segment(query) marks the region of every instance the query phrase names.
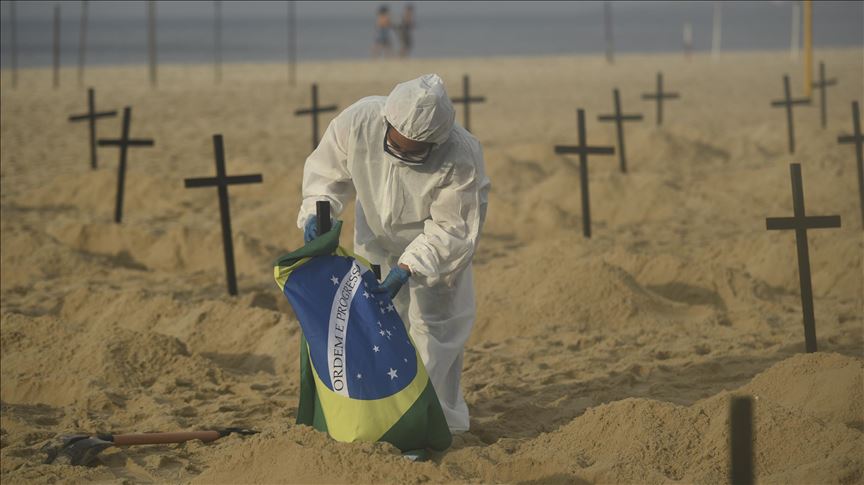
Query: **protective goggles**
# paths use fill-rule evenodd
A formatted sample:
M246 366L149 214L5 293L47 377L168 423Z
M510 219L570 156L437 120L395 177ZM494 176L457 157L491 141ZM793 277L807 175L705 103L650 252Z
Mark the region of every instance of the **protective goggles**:
M388 121L384 139L384 151L390 155L408 164L423 164L428 158L433 148L434 144L428 144L427 148L420 151L407 151L399 146L390 139L390 131L392 128Z

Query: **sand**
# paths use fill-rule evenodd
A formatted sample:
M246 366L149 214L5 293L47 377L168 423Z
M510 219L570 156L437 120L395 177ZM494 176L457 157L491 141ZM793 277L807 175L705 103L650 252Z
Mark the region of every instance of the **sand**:
M62 71L62 89L52 91L50 70L23 70L18 89L11 89L7 72L0 82L0 179L2 218L0 449L3 482L352 483L491 482L532 483L721 483L727 480L729 399L736 394L755 396L756 476L763 483L864 483L864 250L853 151L835 137L851 130L850 101L863 99L861 50L816 51L840 84L830 89L828 129L820 129L818 105L796 108L797 154L787 154L785 113L768 105L782 94L781 75L791 73L794 91L801 92L801 66L780 53L725 54L717 63L700 56L619 56L611 67L598 57L511 58L302 63L298 85L289 87L285 65L229 65L218 87L209 66L162 66L157 90L149 88L144 66L93 68L86 73L101 110L133 106L132 135L156 139L156 146L131 151L123 225L113 224L117 150L101 148L99 170L90 170L86 126L65 121L85 108L85 90L75 86L75 70ZM310 148L309 120L291 115L309 102L309 83L318 82L321 101L345 107L362 96L388 93L394 83L428 72L440 73L456 97L463 73L471 73L472 91L488 100L472 109L472 129L484 146L487 170L493 182L487 223L475 261L478 319L466 349L463 384L471 415L471 431L455 438L453 448L425 463L409 463L390 444L338 443L309 428L294 425L298 388L298 323L272 279L271 260L302 242L295 224L303 162ZM42 447L64 433L192 430L241 425L262 431L252 438L231 436L208 445L198 443L105 450L93 468L42 464ZM794 234L765 230L765 217L792 215L789 162L802 163L808 214L842 216L842 228L813 231L809 235L820 353L805 355ZM611 87L620 87L625 112L643 112L647 121L627 125L629 174L618 173L616 157L594 157L590 163L593 238L583 239L577 160L553 155L553 145L576 142L575 109L586 108L590 143L613 144L614 128L595 119L611 110ZM229 189L240 296L227 297L216 192L212 189L185 190L181 179L215 174L211 135L224 134L229 174L263 173L264 183ZM667 103L663 128L654 126L654 105L638 96L653 89L658 69L663 69L667 89L681 92L682 100ZM99 122L100 137L117 137L119 118Z

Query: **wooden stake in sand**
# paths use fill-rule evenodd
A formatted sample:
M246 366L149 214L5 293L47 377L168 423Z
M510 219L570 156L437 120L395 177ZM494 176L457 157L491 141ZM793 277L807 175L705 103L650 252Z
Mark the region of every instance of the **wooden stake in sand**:
M89 129L89 134L91 161L91 168L95 170L98 166L96 143L96 120L102 118L113 117L117 115L116 110L100 112L97 112L95 108L95 90L92 88L88 88L88 112L83 114L72 115L67 119L71 122L88 121Z
M646 100L656 100L657 126L662 125L663 115L663 99L677 99L680 97L680 93L670 92L663 92L663 73L658 71L656 79L657 87L655 93L646 93L642 94L641 99Z
M819 62L819 81L815 83L811 86L820 90L821 125L823 129L827 127L827 113L826 92L826 88L837 84L837 79L825 79L825 67L824 62Z
M81 15L79 29L79 41L78 64L78 84L79 86L83 85L85 64L86 60L86 47L88 23L88 0L83 0L81 3Z
M296 28L296 6L294 0L290 0L287 2L288 10L288 52L289 74L289 82L292 87L296 84L297 31Z
M98 146L119 146L118 182L115 209L115 222L119 224L122 220L122 215L125 184L125 178L128 148L137 146L142 147L150 147L155 145L153 139L130 139L131 112L131 107L124 107L122 131L120 139L102 139L98 140Z
M295 110L295 116L298 116L310 114L312 119L312 151L317 147L319 140L318 134L319 130L318 126L318 113L329 112L337 110L337 105L331 105L320 107L318 105L318 89L317 84L312 84L311 92L312 100L312 104L311 108L306 108Z
M790 41L790 56L793 61L798 61L801 39L800 31L801 21L801 4L797 1L791 2L792 8L792 20L790 32L791 32Z
M481 96L470 97L470 79L468 75L463 75L463 97L459 98L451 98L451 103L461 103L465 105L464 109L463 126L466 130L470 132L470 103L481 103L485 102L485 97Z
M721 47L722 25L722 2L718 0L715 0L713 5L712 30L712 57L715 61L720 57Z
M809 98L812 93L812 76L813 66L812 62L813 58L812 25L812 0L802 0L804 24L804 36L803 40L804 46L804 90L805 96Z
M603 122L610 122L614 121L616 125L620 169L623 174L627 172L624 135L624 127L623 123L627 121L641 121L644 117L640 114L631 114L627 115L622 113L619 91L616 87L613 91L613 98L615 113L611 115L598 115L598 121Z
M840 144L855 144L857 174L859 190L860 207L862 222L862 229L864 229L864 133L862 135L859 109L859 105L856 100L852 105L853 131L852 135L840 135L837 140Z
M222 75L222 3L220 0L216 0L214 3L214 77L217 84L221 83Z
M791 154L795 152L794 128L792 107L795 105L810 105L810 98L792 98L791 95L790 84L788 75L784 75L783 79L784 85L784 100L776 100L771 102L771 107L786 107L789 142L789 150Z
M571 146L555 145L555 154L578 154L580 162L579 164L582 202L583 224L583 233L586 238L591 238L590 204L588 178L588 154L603 155L610 155L614 154L614 147L600 147L587 145L585 114L584 109L577 109L577 119L579 144L575 146Z
M222 231L228 293L233 296L237 294L237 289L230 215L228 191L228 185L241 184L261 183L263 179L261 174L230 176L226 175L223 139L222 134L215 134L213 139L217 177L189 178L185 179L185 188L192 188L217 186L218 192Z
M800 164L794 162L790 167L792 187L794 217L772 217L766 218L766 229L771 230L795 230L804 325L806 352L817 352L817 346L810 266L807 233L807 229L839 228L841 224L840 215L824 216L806 216L805 211L803 187Z
M17 87L18 72L17 67L18 48L17 45L17 26L16 1L10 1L10 48L11 52L10 54L11 74L12 78L11 83L13 88Z
M611 1L606 1L604 1L604 27L605 33L606 55L606 59L609 64L614 64L614 45L613 32L612 9Z
M332 229L330 205L329 201L316 201L316 227L318 235L322 235L328 232Z
M752 485L754 481L754 473L753 458L754 454L753 417L753 403L751 397L735 397L731 399L730 414L730 467L729 480L731 485Z
M60 33L61 25L60 21L61 17L60 5L55 5L54 9L53 28L53 88L56 89L59 87L60 77L59 68L60 70Z
M148 47L149 73L150 83L152 87L156 87L157 83L157 52L156 29L156 4L155 0L148 0Z

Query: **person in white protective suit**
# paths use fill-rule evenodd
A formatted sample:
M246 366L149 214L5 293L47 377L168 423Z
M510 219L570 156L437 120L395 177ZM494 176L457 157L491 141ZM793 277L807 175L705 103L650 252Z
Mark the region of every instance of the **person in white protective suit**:
M473 136L455 122L455 112L439 75L428 74L396 86L388 97L372 96L361 99L338 115L329 125L319 145L306 160L302 188L303 199L297 222L307 242L316 236L316 201L329 200L333 214L337 217L351 198L356 196L354 252L389 272L377 291L389 293L416 346L440 401L451 432L461 432L469 429L469 414L460 386L464 345L473 326L476 311L471 263L485 217L490 182L485 173L481 146ZM398 291L406 282L408 291Z

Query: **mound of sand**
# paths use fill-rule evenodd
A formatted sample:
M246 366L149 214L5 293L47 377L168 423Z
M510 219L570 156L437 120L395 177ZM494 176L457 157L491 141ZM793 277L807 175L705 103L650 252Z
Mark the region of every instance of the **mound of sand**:
M860 480L864 457L864 436L844 419L862 417L864 361L835 354L792 356L756 376L752 382L732 392L725 392L686 407L647 399L626 399L592 408L555 431L527 440L502 439L482 449L467 447L438 458L440 463L411 464L398 456L398 451L385 444L338 444L305 426L273 429L251 439L214 449L215 466L195 479L200 483L269 483L283 480L322 483L351 481L360 473L365 481L396 483L435 481L455 481L565 483L622 482L659 483L678 481L686 483L718 483L728 480L729 400L732 395L754 395L756 472L759 482L848 483ZM795 383L782 389L779 382Z

